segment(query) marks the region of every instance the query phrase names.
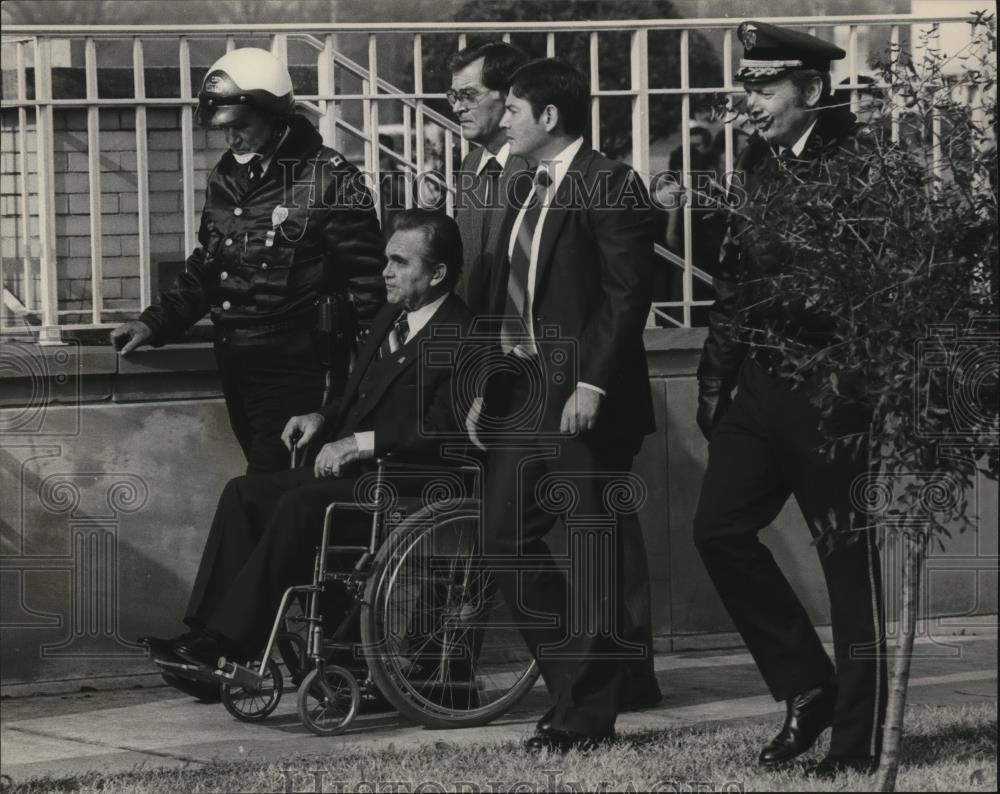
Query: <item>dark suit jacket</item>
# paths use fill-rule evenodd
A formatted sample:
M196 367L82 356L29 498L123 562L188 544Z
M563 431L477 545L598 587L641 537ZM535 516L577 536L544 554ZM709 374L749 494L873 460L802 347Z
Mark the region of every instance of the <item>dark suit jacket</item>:
M378 351L400 311L399 305L386 304L374 320L371 333L360 351L342 398L322 409L331 432L325 433L324 441L339 439L356 432L375 431L375 454L381 456L391 453L396 457L415 458L432 458L437 457L440 439L446 435L452 438L461 433L468 406L453 405L451 379L460 364L440 365L440 355L429 357L430 351L455 350L452 361L456 363L474 317L462 300L452 293L445 300L428 323L393 355L379 359ZM420 342L433 337L438 339L431 350ZM445 328L450 329L445 337L437 337Z
M576 340L577 372L573 374L571 362L560 366L546 360L547 370L563 370L561 385L546 376L549 392L545 415L546 431L557 432L562 408L578 380L606 390L596 428L587 435L594 441L639 448L642 437L656 429L642 332L650 309L654 268L655 215L643 182L628 165L611 160L584 144L561 182L542 228L533 304L534 335L539 339L542 326L556 326L561 337ZM491 313L504 314L509 267L508 242L519 208L509 207L495 241L497 263L491 281ZM544 344L539 347L544 359Z
M482 159L490 156L486 147L480 147L469 152L461 164L455 208L455 219L460 229L464 252L463 275L455 291L477 315L489 311L489 294L490 274L493 269L493 253L495 249L495 239L503 219L507 202L508 188L512 175L525 170L530 166L524 158L513 154L509 155L504 169L501 173L498 188L498 200L492 208L486 208L484 201L486 182L485 175L474 175Z

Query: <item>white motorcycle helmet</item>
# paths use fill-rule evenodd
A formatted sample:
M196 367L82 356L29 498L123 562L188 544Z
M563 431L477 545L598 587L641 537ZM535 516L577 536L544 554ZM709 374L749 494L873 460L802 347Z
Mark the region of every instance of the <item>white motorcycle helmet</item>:
M271 117L282 117L292 112L295 102L292 82L287 67L268 51L257 48L241 48L231 51L215 62L206 74L198 95L197 123L204 127L218 126L236 121L247 114L249 108Z

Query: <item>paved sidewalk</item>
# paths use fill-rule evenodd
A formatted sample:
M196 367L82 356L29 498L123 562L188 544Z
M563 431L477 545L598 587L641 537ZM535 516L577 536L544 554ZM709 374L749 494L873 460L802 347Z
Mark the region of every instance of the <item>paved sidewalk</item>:
M296 716L294 692L287 690L277 710L264 723L248 724L233 720L221 705L202 705L167 688L10 699L4 700L0 728L0 771L16 782L39 776L66 776L97 769L105 773L147 767L198 765L216 760L277 759L288 756L326 755L336 748L409 747L446 744L456 746L485 742L518 741L529 735L546 699L541 685L512 714L485 728L445 731L417 727L394 714L358 717L348 733L334 737L316 737L301 726ZM767 695L748 653L689 653L658 656L656 667L665 698L659 707L618 717L619 733L723 720L772 717L778 725L783 707ZM984 626L974 634L917 642L908 702L943 705L997 701L997 629Z

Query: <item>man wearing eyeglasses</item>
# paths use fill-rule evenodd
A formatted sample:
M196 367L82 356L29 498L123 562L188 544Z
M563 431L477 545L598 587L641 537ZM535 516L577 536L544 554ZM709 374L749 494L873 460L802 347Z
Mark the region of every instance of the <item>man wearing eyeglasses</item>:
M478 145L463 160L456 182L457 186L455 219L461 232L465 255L463 279L456 291L476 314L483 313L487 307L487 293L492 263L493 240L502 217L511 176L530 167L527 160L519 155L511 155L505 132L500 125L509 84L509 75L527 61L527 56L519 49L503 41L492 41L454 53L449 62L452 82L446 96L460 124L463 138Z

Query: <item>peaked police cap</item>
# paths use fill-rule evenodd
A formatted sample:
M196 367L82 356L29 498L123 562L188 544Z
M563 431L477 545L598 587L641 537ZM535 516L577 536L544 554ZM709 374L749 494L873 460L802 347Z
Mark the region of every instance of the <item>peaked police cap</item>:
M829 73L831 61L843 59L846 55L844 50L833 44L803 32L756 21L745 21L738 26L737 34L745 50L736 75L737 80L747 82L772 80L790 71L798 69L813 69Z

